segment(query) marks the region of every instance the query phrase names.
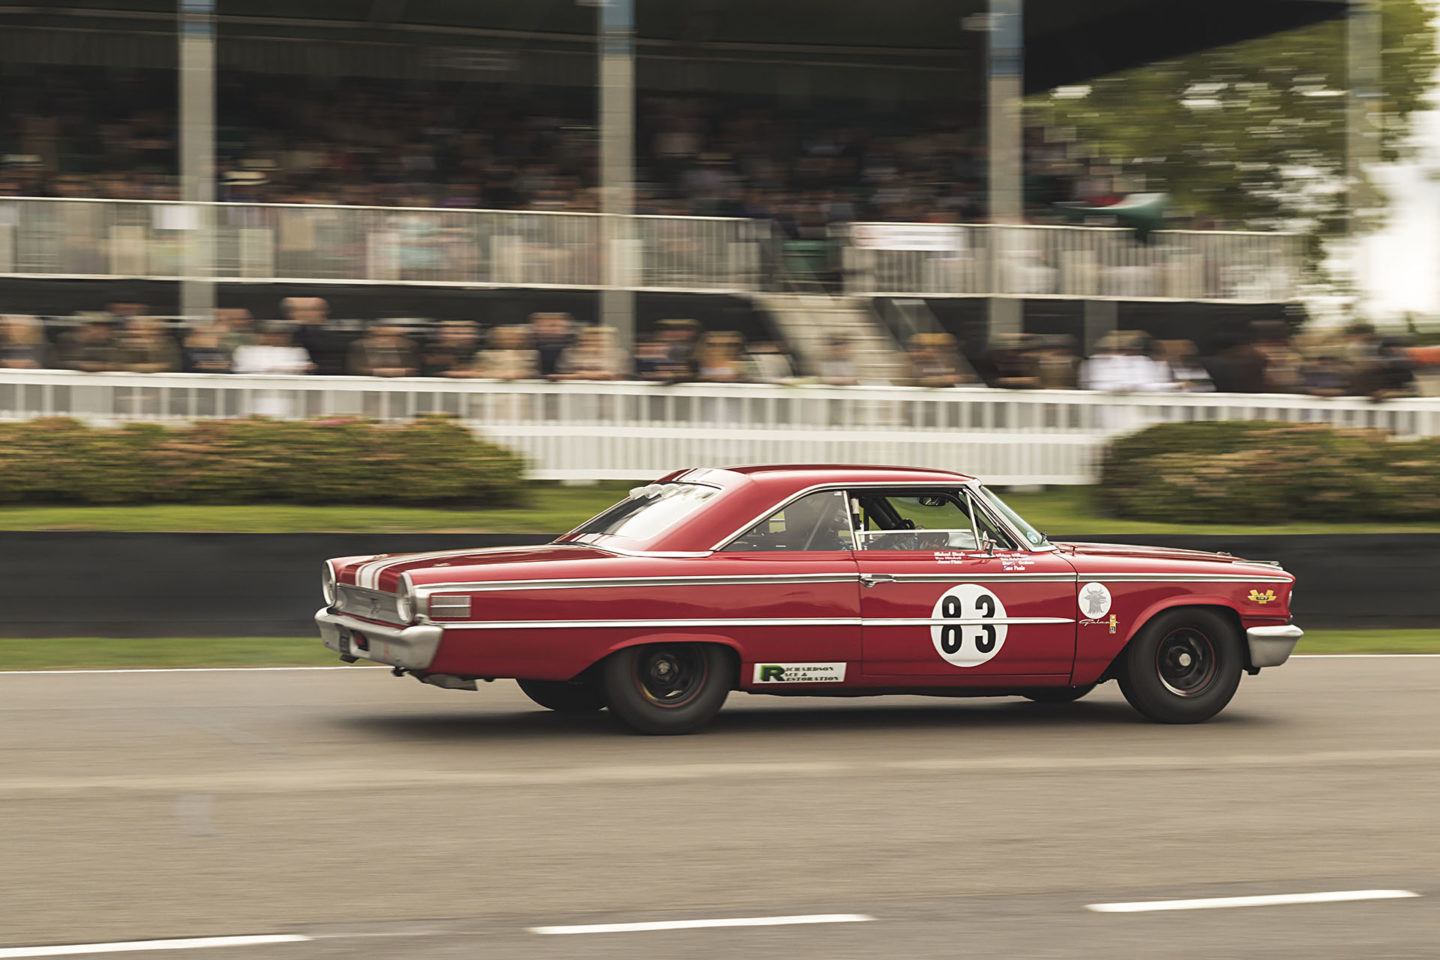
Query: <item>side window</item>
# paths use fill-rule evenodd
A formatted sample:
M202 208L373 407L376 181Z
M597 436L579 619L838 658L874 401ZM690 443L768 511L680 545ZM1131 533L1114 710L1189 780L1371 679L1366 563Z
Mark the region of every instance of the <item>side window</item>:
M858 548L862 550L919 551L949 550L972 551L981 548L976 538L977 528L983 539L986 535L1000 548L1006 548L1010 541L982 514L975 510L975 524L971 520L972 503L964 490L954 489L929 492L885 492L857 491L852 494L851 503Z
M808 495L785 506L741 535L724 548L724 552L759 551L831 551L852 549L849 521L846 515L846 497L842 491L826 491Z

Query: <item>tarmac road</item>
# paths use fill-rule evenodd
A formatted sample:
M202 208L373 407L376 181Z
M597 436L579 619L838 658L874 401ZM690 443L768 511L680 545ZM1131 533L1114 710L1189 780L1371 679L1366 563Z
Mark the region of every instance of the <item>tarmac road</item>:
M1209 724L1177 728L1139 722L1111 683L1077 704L1048 708L1017 700L789 699L734 695L714 727L698 737L648 738L621 733L605 714L577 720L541 711L503 680L473 693L438 690L373 669L0 675L0 947L284 933L310 940L199 951L218 958L685 957L1433 957L1440 953L1440 659L1310 659L1246 679L1228 710ZM1406 899L1119 914L1088 911L1087 904L1375 889L1419 893ZM818 915L844 914L856 922L555 935L527 932L537 926Z

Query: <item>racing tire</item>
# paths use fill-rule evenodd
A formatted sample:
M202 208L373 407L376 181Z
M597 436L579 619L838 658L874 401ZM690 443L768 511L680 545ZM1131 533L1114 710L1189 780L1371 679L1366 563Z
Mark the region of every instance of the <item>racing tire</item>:
M1228 704L1238 687L1245 662L1242 639L1234 623L1212 610L1194 608L1165 611L1146 624L1124 649L1118 680L1124 697L1140 714L1153 721L1165 723L1197 723L1210 719Z
M536 704L562 714L576 715L596 712L604 708L606 704L604 693L599 684L594 682L545 681L518 679L517 683L521 690Z
M1050 705L1064 704L1076 701L1085 696L1095 688L1095 683L1081 686L1063 687L1037 688L1025 691L1022 696L1036 703Z
M729 652L716 644L681 642L652 644L627 648L612 655L603 665L602 684L611 712L634 731L651 735L674 735L694 732L710 721L720 710L734 682L734 661Z

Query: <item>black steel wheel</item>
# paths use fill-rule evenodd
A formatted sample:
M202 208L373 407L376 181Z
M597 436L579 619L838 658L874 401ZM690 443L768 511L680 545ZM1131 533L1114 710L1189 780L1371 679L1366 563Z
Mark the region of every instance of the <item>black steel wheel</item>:
M717 714L734 683L733 660L729 652L714 644L694 643L662 643L628 648L613 655L604 664L603 687L611 711L634 730L649 734L675 734L693 732Z
M599 683L594 681L544 681L519 679L517 683L522 691L538 705L563 714L577 714L592 713L603 709L606 705L604 693Z
M1024 691L1022 695L1028 699L1041 704L1063 704L1076 701L1085 696L1095 688L1095 683L1081 686L1037 688Z
M1182 608L1161 613L1142 628L1123 653L1119 678L1122 691L1133 707L1152 720L1170 723L1189 723L1205 721L1220 711L1234 696L1245 664L1241 635L1234 623L1213 609Z

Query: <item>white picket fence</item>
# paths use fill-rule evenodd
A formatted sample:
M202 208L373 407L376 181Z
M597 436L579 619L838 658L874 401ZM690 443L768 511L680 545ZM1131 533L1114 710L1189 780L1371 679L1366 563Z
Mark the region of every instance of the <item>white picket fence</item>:
M1077 484L1094 482L1098 455L1110 438L1156 423L1223 419L1310 422L1385 429L1397 436L1440 436L1440 397L1373 402L1361 398L1220 394L1108 394L1074 391L690 384L671 386L637 383L547 383L404 379L0 371L0 420L66 415L97 424L141 420L173 422L254 414L298 418L359 416L394 422L431 412L455 416L482 435L523 453L538 479L648 479L683 466L776 462L889 464L955 469L1000 484Z

